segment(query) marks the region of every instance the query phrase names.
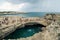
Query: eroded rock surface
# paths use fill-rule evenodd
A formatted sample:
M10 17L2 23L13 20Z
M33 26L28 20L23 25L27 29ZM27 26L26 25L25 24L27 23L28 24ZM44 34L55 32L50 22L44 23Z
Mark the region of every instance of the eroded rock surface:
M45 27L47 28L41 32L37 33L30 37L17 39L18 40L60 40L60 24L59 26L58 22L52 22L49 26Z
M44 22L42 21L42 23L45 23L46 24L47 22L48 26L46 26L46 28L43 28L43 31L35 34L34 35L26 38L21 38L16 40L60 40L60 16L57 15L49 15L49 16L46 16L46 18L44 18L44 20L47 20L45 21ZM33 19L33 18L29 18L29 19ZM21 19L24 20L25 18ZM14 39L11 39L11 40L14 40ZM1 33L1 30L0 33ZM33 21L34 21L35 19ZM14 18L15 19L15 18ZM18 18L19 19L19 18ZM43 20L43 19L42 19ZM11 21L12 21L12 20ZM25 20L26 21L26 20ZM40 21L40 20L39 21ZM24 21L23 21L24 22ZM9 40L10 40L10 39Z

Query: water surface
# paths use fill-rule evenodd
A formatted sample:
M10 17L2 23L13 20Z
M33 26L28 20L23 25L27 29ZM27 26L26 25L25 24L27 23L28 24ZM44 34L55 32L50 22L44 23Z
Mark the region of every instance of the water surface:
M1 14L0 16L16 16L27 17L41 17L45 15L47 13L41 12L30 12L28 13L27 13L23 14L25 13L21 14L23 13L19 14L12 14L14 15L10 14Z
M22 28L18 29L6 37L4 38L7 39L13 39L24 38L32 36L36 33L41 32L42 32L42 27L44 26L39 24L37 25L28 25Z

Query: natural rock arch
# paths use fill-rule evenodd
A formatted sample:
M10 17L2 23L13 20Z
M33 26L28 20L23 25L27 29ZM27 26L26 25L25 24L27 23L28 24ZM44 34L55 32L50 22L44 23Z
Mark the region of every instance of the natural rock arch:
M29 25L33 25L37 26L37 25L42 27L46 27L46 26L40 23L36 22L28 22L22 25L26 26Z
M39 33L37 32L42 31L42 27L46 27L45 26L39 23L35 22L27 22L29 23L25 23L24 25L25 26L19 29L16 30L19 30L12 33L12 34L7 36L7 37L5 38L10 39L20 38L29 37L35 34L35 33ZM18 32L18 37L17 35ZM16 32L17 32L17 33L16 34ZM23 33L22 34L22 32L23 32ZM19 35L19 33L20 33L20 34ZM25 33L25 34L24 35L24 33ZM15 35L14 36L14 34L15 34ZM10 35L10 38L9 37ZM12 38L12 36L13 36L13 37ZM17 36L17 37L16 38L16 36ZM20 37L20 36L21 36L22 37Z

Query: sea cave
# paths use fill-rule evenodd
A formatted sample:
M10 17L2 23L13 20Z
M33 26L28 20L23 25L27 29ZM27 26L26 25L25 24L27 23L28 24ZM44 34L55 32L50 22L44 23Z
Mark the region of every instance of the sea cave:
M25 26L16 30L12 33L5 37L4 39L13 39L24 38L32 36L36 33L44 31L41 29L46 26L43 25L38 23L27 23L23 25L25 25Z

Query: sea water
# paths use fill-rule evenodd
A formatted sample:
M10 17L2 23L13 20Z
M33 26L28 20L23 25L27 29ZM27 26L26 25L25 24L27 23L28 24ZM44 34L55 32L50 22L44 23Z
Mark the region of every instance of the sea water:
M28 12L30 13L25 13L15 14L11 15L13 14L0 14L0 16L15 16L26 17L42 17L47 13L41 12Z
M4 38L7 39L16 39L29 37L34 35L34 34L39 32L42 31L42 27L41 27L37 25L38 26L26 26L22 28L18 29L6 37Z

